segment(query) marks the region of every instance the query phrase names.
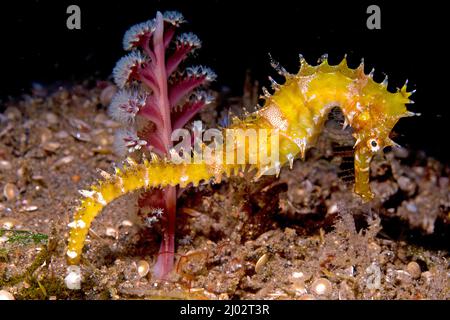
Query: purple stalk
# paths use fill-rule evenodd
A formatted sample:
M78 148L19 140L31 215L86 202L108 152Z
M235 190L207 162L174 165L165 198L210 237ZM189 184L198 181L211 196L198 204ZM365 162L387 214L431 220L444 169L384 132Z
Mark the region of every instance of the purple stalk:
M208 67L190 67L183 71L178 70L181 63L190 53L201 45L200 40L191 33L182 34L174 39L177 27L185 21L178 12L158 12L155 19L133 26L125 35L123 44L126 50L132 50L131 54L119 60L113 72L116 84L122 89L110 105L110 116L128 126L127 134L118 135L117 145L126 144L126 148L119 148L130 152L155 153L161 157L170 157L170 151L173 146L171 139L172 130L186 125L212 99L204 92L192 92L196 89L214 79L215 75ZM138 202L141 214L148 207L153 208L156 213L160 207L164 212L157 217L161 221L163 233L158 257L152 274L158 279L164 279L172 271L174 263L176 207L177 187L167 187L163 189L154 189L143 192ZM138 129L134 120L137 115L147 121L147 125ZM175 76L177 81L169 80L170 76ZM146 218L154 222L156 216Z

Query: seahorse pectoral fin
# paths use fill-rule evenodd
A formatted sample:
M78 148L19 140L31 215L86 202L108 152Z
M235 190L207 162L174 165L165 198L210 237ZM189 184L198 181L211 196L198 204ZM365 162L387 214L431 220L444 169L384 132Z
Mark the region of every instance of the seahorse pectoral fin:
M355 183L354 192L360 196L363 200L365 202L371 201L374 197L374 195L370 188L369 180L370 178L370 163L372 158L372 154L367 149L363 148L357 148L355 152L354 166L355 172Z

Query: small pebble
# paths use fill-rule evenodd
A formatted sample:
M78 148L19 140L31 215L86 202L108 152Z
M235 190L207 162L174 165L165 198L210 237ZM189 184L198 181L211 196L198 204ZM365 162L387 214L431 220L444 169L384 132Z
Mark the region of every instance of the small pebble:
M313 295L309 294L305 294L301 296L300 295L299 300L316 300L316 299Z
M184 208L183 207L182 212L190 216L194 217L198 217L202 215L201 212L198 211L194 209L188 208Z
M10 120L17 120L21 119L22 115L20 111L17 107L11 106L4 111L4 115Z
M104 113L99 113L95 116L94 121L94 123L101 124L103 124L107 119L108 121L108 116Z
M64 139L70 136L69 135L67 132L67 131L62 130L62 131L57 132L55 135L56 138L60 139Z
M95 143L100 146L104 146L103 147L111 145L113 143L113 139L111 134L107 133L105 130L101 130L94 135L94 140L93 138L94 143Z
M365 269L367 275L366 282L366 284L367 288L371 290L379 289L381 285L381 270L379 266L375 263L373 263L368 267Z
M31 206L25 206L23 209L24 211L29 212L33 212L39 209L38 208L38 207L34 205L29 205Z
M15 300L14 296L9 292L5 290L0 290L0 300Z
M12 201L13 200L18 196L19 192L18 188L12 183L8 183L4 186L3 193L5 197L8 201Z
M74 160L74 156L68 156L61 158L55 162L53 166L56 168L63 166L63 165L68 164Z
M311 291L318 295L328 295L330 294L332 290L332 286L331 282L327 279L323 278L318 278L320 279L315 280L311 286Z
M407 272L403 270L397 270L396 273L396 280L403 284L409 284L411 281L411 275Z
M333 214L338 212L338 208L337 204L335 204L331 205L328 209L327 214Z
M76 183L80 181L81 177L78 175L72 175L71 178L72 182Z
M105 229L107 230L106 231L105 234L110 237L115 238L119 237L118 236L118 233L116 229L109 227Z
M292 285L292 289L293 289L296 295L302 295L307 293L307 290L304 284L299 282L297 282Z
M413 261L409 263L408 264L406 268L407 272L410 274L412 278L416 279L420 278L421 274L421 270L420 266L417 262Z
M422 272L421 277L428 285L430 283L433 277L432 273L429 271L424 271L426 272Z
M0 170L2 170L7 171L12 169L12 165L11 162L4 160L0 160Z
M49 112L45 114L45 117L48 123L53 124L57 124L59 123L59 119L58 118L54 113Z
M5 217L7 218L4 218L0 219L0 228L1 228L5 229L10 230L21 224L20 221L13 218Z
M51 139L53 135L52 131L47 128L41 128L40 140L42 144L46 143L47 142Z
M109 128L113 128L112 129L121 127L121 124L115 121L109 119L104 122L104 125Z
M74 128L80 130L86 131L90 131L91 130L91 126L84 121L76 118L70 118L69 120L69 124Z
M80 141L86 142L90 142L92 139L90 135L86 133L82 132L71 132L71 135L75 138Z
M114 85L109 85L103 89L100 95L100 101L102 105L106 107L111 103L112 99L116 93L117 91L117 87Z
M46 151L50 152L54 152L60 148L61 144L57 142L47 142L43 144L43 149Z
M148 274L150 267L148 262L144 260L140 260L137 265L137 270L140 277L144 277Z
M296 280L300 280L305 278L305 274L303 272L299 271L300 272L293 272L292 274L292 278Z
M414 192L416 187L412 180L409 178L404 176L400 176L397 180L397 182L400 188L401 189L410 193Z
M346 281L342 281L339 286L338 297L339 300L344 300L355 299L354 293L352 289L347 283Z
M129 220L124 220L121 222L121 226L126 227L132 227L133 225L133 223Z

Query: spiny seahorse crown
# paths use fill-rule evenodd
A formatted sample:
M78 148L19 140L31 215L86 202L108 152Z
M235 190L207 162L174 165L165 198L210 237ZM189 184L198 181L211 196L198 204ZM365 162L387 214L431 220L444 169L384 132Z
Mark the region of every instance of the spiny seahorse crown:
M264 107L259 113L280 129L288 134L292 139L309 140L307 145L314 144L313 141L321 131L325 114L333 107L337 106L341 108L345 117L344 126L351 125L353 129L356 142L355 146L374 153L386 146L396 145L389 137L390 132L400 118L415 115L407 110L405 104L412 103L409 98L412 92L407 92L406 84L396 92L392 93L387 90L388 83L386 78L382 83L378 83L373 80L373 71L365 75L363 62L355 69L350 69L345 58L337 65L329 65L327 57L323 56L320 60L320 64L316 66L309 65L304 58L300 55L301 68L297 74L291 74L272 60L272 64L280 74L286 78L286 82L281 86L269 77L272 83L273 95L263 88L265 102Z

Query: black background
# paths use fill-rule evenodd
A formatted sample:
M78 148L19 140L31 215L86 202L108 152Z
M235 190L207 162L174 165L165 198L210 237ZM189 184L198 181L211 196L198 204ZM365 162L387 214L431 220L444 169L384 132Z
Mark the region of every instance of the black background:
M390 91L400 86L409 78L410 89L417 89L414 99L416 104L409 106L410 110L423 113L421 117L402 119L394 130L399 134L394 140L410 148L425 150L428 154L448 162L449 88L448 33L446 11L439 2L392 1L388 2L368 1L228 1L224 0L208 1L138 1L134 0L118 1L93 0L20 1L1 1L0 12L1 65L0 70L0 98L6 100L29 92L33 82L49 85L56 83L71 83L89 79L107 79L116 61L123 55L122 36L131 25L154 17L156 10L176 10L181 12L189 22L182 30L197 33L204 44L194 62L209 65L219 74L215 87L227 86L235 94L241 94L246 69L250 69L261 85L268 85L267 76L276 74L269 66L268 52L292 73L298 71L298 54L302 53L310 63L315 62L323 53L328 53L332 63L338 63L346 53L351 67L357 67L361 58L365 58L367 73L374 66L376 80L381 81L385 73L389 75ZM81 6L81 30L67 30L66 25L66 9L71 3ZM367 8L371 3L381 6L381 30L368 30L366 26Z

